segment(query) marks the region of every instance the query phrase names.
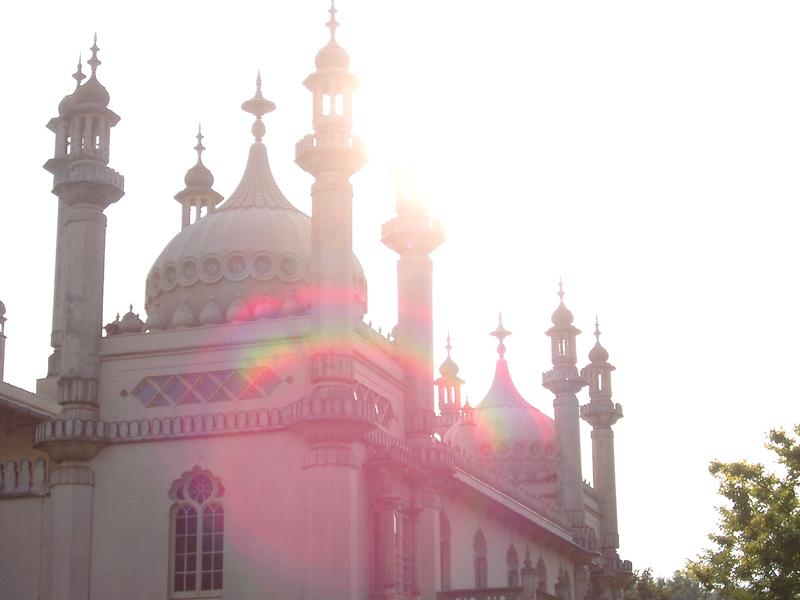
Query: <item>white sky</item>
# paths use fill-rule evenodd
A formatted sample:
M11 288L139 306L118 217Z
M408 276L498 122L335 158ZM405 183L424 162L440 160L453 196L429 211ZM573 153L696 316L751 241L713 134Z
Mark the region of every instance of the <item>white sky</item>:
M371 318L385 329L395 323L394 255L379 243L381 223L393 216L392 166L409 168L448 230L449 240L435 255L435 337L442 347L448 327L471 401L481 400L494 374L496 310L515 334L507 343L512 374L523 396L552 414L551 396L540 385L540 373L549 366L548 328L559 275L564 277L567 303L583 331L578 347L584 361L597 312L615 371L615 400L624 405L626 417L616 426L621 555L665 575L699 552L715 523L716 485L706 471L710 459L766 458L762 445L767 430L799 421L793 378L798 352L797 198L800 157L800 3L723 0L518 2L339 0L340 37L363 84L355 99L356 127L371 148L371 164L353 179L356 192L356 250L368 274ZM326 37L327 1L105 2L8 3L0 24L3 197L0 201L0 297L8 308L6 380L30 389L45 372L51 317L56 198L49 193L52 177L40 167L53 153L53 135L44 127L64 95L72 91L76 58L99 32L100 76L122 121L112 132L111 166L126 176L126 196L108 211L105 323L131 303L141 312L146 273L164 245L180 229L180 208L173 198L194 158L196 123L203 121L206 163L216 175L216 190L228 197L244 169L252 119L238 105L253 94L256 69L262 69L265 95L279 106L266 120L269 154L278 183L295 205L309 212L310 178L293 164L294 142L310 131L310 95L301 85Z

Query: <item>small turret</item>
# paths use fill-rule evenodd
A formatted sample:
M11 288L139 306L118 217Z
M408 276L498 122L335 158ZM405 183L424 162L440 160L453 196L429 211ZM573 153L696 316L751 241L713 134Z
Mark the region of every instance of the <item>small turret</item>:
M197 154L197 160L195 165L187 171L184 180L186 187L173 197L182 205L182 228L187 227L192 222L191 215L192 209L194 209L194 222L214 210L223 199L222 195L213 190L214 178L212 172L202 163L202 154L205 149L202 143L203 136L201 126L198 124L197 144L194 148ZM260 88L260 75L259 77L259 90Z
M451 356L451 339L448 332L446 348L447 356L439 369L440 377L435 381L438 391L438 406L440 414L438 418L437 430L442 436L449 427L458 420L461 409L461 387L464 381L458 377L459 368Z

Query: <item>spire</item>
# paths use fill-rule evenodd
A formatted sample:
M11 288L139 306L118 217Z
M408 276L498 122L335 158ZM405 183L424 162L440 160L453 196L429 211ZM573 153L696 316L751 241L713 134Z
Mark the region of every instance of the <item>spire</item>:
M201 123L198 123L198 132L196 136L197 144L194 149L197 153L197 164L200 165L202 164L202 152L206 149L202 143L203 136Z
M330 31L330 40L335 42L335 34L339 24L336 20L335 16L338 11L335 7L335 0L331 0L331 5L328 11L330 15L330 19L326 24Z
M262 120L263 115L275 110L276 105L263 97L261 88L262 84L260 71L258 71L256 82L256 91L254 97L242 103L241 108L245 111L255 116L256 120L251 127L251 131L255 138L256 143L261 141L265 133L265 126Z
M72 76L76 81L76 90L80 86L82 81L86 78L82 71L82 58L80 52L76 71Z
M91 58L87 62L91 68L91 77L96 79L96 72L97 68L101 63L97 56L99 49L97 45L97 35L95 32L93 39L93 45L90 49L92 53Z
M499 311L498 316L499 322L497 327L490 335L497 338L499 342L498 344L497 351L500 357L500 360L504 360L504 355L506 351L506 348L504 344L504 339L513 333L505 329L503 325L502 318L502 313Z

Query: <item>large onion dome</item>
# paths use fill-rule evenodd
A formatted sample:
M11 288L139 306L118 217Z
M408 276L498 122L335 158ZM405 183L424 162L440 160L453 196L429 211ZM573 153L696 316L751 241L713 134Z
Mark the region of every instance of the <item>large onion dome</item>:
M443 440L457 451L485 466L499 471L517 482L544 485L539 491L543 494L555 493L555 429L553 420L524 399L513 382L505 356L505 346L502 340L511 333L504 329L501 322L496 331L491 334L500 340L494 379L485 397L472 411L469 419L463 419L451 426Z
M156 315L158 324L168 329L214 324L223 313L225 322L237 322L257 318L274 318L304 314L312 301L313 266L311 262L311 218L289 202L278 187L271 172L266 147L261 141L264 131L261 115L274 109L274 105L261 96L259 76L256 96L242 106L258 118L252 128L257 140L251 145L245 171L237 188L222 205L183 229L166 246L154 263L147 277L146 292L146 308L149 316ZM351 264L356 304L362 308L358 319L367 311L366 281L360 264L354 255Z

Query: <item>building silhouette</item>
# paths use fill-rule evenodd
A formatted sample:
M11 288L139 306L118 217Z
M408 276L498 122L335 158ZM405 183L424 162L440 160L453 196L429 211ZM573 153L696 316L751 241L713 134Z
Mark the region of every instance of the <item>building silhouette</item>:
M610 358L598 339L580 372L573 316L560 297L549 331L553 366L543 374L543 386L554 395L553 419L524 399L511 379L502 317L492 334L498 341L494 382L475 407L462 399L459 372L448 336L447 357L433 379L432 252L446 240L443 229L408 190L398 189L395 215L382 226L381 241L397 253L398 325L387 335L364 322L368 299L366 276L352 250L352 177L368 160L362 142L351 134L355 77L349 70L349 56L336 40L336 9L330 7L330 41L316 54L314 71L303 81L312 96L311 130L295 147L295 162L313 177L311 217L298 210L281 192L269 167L264 117L277 107L262 95L260 75L254 96L241 105L254 118L249 158L238 186L224 202L203 159L203 133L197 133L197 158L175 198L180 205L181 229L155 260L146 280L144 320L132 310L102 326L106 208L124 196L124 177L111 168L111 131L120 119L109 107L110 95L100 81L97 39L91 49L88 78L78 64L75 90L64 98L47 126L55 134L55 153L46 163L59 204L51 358L34 394L2 381L5 306L0 307L0 585L0 599L81 600L91 598L227 598L508 600L617 598L632 566L619 557L612 425L623 415L612 399ZM582 479L579 419L592 425L593 488ZM578 393L588 386L588 401L580 406Z

